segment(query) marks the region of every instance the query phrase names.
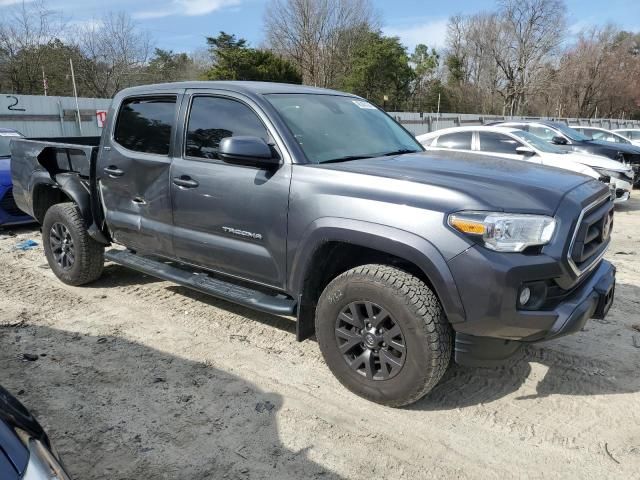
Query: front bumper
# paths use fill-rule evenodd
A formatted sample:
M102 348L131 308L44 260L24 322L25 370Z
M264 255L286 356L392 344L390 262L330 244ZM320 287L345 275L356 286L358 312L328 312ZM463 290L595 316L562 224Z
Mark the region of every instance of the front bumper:
M463 299L467 299L465 310L468 315L468 321L454 324L455 336L455 359L457 363L469 366L495 366L515 354L524 344L548 340L580 331L589 318L604 318L613 302L616 268L604 259L564 295L549 308L538 310L517 309L515 295L522 279L549 278L558 264L547 258L536 265L532 264L523 269L508 269L491 278L478 271L480 282L471 279L460 282L458 286ZM484 298L478 298L473 290L468 287L477 283L479 288L487 294ZM460 266L453 262L454 271ZM500 289L504 298L498 298Z
M631 180L628 181L620 179L611 179L611 185L615 193L615 204L626 202L630 198L631 192L633 189L633 184Z

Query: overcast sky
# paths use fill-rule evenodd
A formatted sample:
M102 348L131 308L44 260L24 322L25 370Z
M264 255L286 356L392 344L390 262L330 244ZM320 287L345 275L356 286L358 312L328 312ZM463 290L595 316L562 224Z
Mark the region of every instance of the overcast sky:
M205 37L215 35L221 30L246 38L254 46L259 46L264 37L262 19L264 7L268 0L68 0L48 0L49 7L61 11L68 20L75 22L89 22L101 16L107 11L127 11L138 21L141 27L150 31L158 47L175 51L192 51L204 47ZM380 13L385 33L399 36L405 45L412 49L417 42L437 47L444 43L447 19L450 15L460 13L472 13L493 8L496 2L485 0L464 1L460 0L372 0ZM569 32L576 32L585 27L595 24L613 23L624 29L640 31L640 0L568 0L567 4L569 16ZM22 0L0 0L0 9L7 5Z

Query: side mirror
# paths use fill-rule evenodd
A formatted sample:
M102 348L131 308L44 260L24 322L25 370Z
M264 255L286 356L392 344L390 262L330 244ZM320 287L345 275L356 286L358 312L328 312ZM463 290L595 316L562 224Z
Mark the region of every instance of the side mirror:
M264 139L258 137L244 136L233 136L222 139L219 144L218 157L224 161L230 163L266 168L273 167L277 167L280 163L280 159L275 156L270 147Z
M568 142L567 139L561 136L554 136L551 141L553 143L559 145L567 145Z
M537 153L534 150L526 146L520 146L516 148L516 153L520 155L527 156L533 156Z

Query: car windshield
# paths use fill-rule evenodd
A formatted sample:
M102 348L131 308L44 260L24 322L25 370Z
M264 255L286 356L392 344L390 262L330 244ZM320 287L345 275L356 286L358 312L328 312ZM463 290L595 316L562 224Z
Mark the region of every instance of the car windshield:
M367 101L347 96L316 94L270 94L265 96L281 116L311 163L323 163L350 160L402 153L416 152L424 150L417 140L382 111Z
M563 124L558 123L553 125L553 129L554 128L559 131L571 140L576 141L588 141L592 139L575 130Z
M4 133L0 133L0 157L5 157L10 156L11 152L10 151L10 144L11 140L22 136L16 132L6 132Z
M534 148L544 153L561 154L569 153L568 152L528 132L524 131L514 131L512 134L524 140Z

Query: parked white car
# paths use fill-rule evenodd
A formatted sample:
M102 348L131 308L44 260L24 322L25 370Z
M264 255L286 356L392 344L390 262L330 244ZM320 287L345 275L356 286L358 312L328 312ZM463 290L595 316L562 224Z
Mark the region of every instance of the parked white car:
M630 196L634 174L631 167L605 157L578 152L569 152L553 145L528 132L510 127L494 126L470 126L443 129L416 137L426 149L461 151L531 162L581 173L609 183L616 192L616 203L625 202Z
M619 134L627 139L633 144L640 147L640 128L635 129L631 128L626 128L624 129L619 129L611 130L615 133Z

